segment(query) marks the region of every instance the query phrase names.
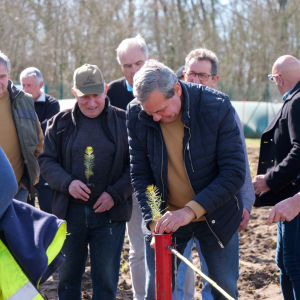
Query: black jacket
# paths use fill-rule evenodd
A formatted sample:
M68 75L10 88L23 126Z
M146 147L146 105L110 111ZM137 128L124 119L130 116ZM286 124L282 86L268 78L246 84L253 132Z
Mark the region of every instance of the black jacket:
M234 118L234 109L231 105L229 98L224 94L201 85L180 82L183 90L184 100L182 111L182 120L185 125L183 143L183 156L187 173L195 194L194 200L203 206L207 212L205 216L207 223L216 237L218 242L222 247L228 243L240 224L243 208L242 201L234 197L244 183L245 175L245 157L239 130ZM167 181L168 169L167 150L159 123L154 121L152 117L142 110L138 100L134 100L128 105L126 125L128 129L131 164L131 173L132 181L142 212L145 223L143 230L150 238L150 233L147 227L152 219L150 208L147 203L145 192L147 186L153 184L157 186L162 194L163 208L166 208L167 192Z
M262 135L259 161L257 174L266 174L265 179L270 191L261 193L258 198L254 206L273 205L295 194L300 191L300 180L295 181L300 173L300 83L299 81L285 101L281 109L271 123L266 129Z
M72 146L77 133L76 120L77 112L79 108L77 102L73 109L69 109L61 112L48 121L43 150L39 157L39 162L42 175L54 190L54 194L52 208L53 213L60 218L65 219L70 195L69 196L68 188L71 182L75 179L71 172L72 168L71 163L71 156ZM105 115L103 125L106 131L114 140L116 148L115 158L108 181L108 185L106 192L110 194L114 201L114 205L109 211L110 217L112 221L129 221L131 217L132 207L132 194L133 190L130 180L130 168L127 136L125 122L125 112L109 104L105 110ZM108 104L108 97L106 101Z
M116 80L110 83L108 87L107 96L109 97L111 104L112 105L122 109L126 110L128 103L134 99L133 93L127 90L126 81L125 76L121 78Z
M58 113L59 113L60 109L59 102L53 97L47 94L45 94L45 102L34 102L35 110L41 124L41 128L42 128L44 135L45 133L47 124L47 120L51 119L52 117Z

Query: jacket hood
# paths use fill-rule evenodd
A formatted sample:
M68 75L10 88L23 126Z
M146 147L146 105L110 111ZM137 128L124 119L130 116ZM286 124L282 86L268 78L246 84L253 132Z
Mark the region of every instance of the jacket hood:
M18 188L18 185L16 180L15 175L10 163L1 147L0 148L0 191L1 189L0 198L0 220L11 203L14 196L17 192Z

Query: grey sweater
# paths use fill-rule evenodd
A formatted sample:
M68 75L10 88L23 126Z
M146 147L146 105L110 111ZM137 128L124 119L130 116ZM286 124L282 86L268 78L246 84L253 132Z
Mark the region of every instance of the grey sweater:
M249 165L247 154L247 150L245 140L241 123L240 119L237 113L235 111L235 119L239 128L244 150L245 155L246 171L245 180L244 184L240 190L237 195L237 197L240 197L242 201L245 208L250 212L255 201L255 194L253 186L252 181Z

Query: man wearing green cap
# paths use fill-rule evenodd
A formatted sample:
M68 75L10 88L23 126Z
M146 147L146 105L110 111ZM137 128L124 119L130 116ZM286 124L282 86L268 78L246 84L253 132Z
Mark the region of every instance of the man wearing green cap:
M121 253L124 239L125 223L131 216L132 201L131 196L133 190L130 182L128 145L124 111L110 105L107 96L107 87L98 66L86 64L74 71L74 86L72 90L77 101L73 109L66 110L61 112L48 121L48 129L46 133L43 151L39 157L42 175L54 190L53 207L54 214L67 221L68 236L62 250L66 257L66 261L59 271L58 295L60 300L69 299L81 299L81 282L84 271L89 245L90 249L91 269L91 274L93 285L93 299L110 300L116 298ZM84 155L87 147L92 147L94 156L94 166L89 181L94 187L88 188L85 173Z

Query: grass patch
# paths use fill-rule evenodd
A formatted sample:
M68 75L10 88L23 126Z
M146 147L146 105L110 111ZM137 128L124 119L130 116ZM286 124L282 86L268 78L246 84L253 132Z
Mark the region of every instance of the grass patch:
M259 148L260 146L260 139L254 139L246 138L245 140L247 148Z

